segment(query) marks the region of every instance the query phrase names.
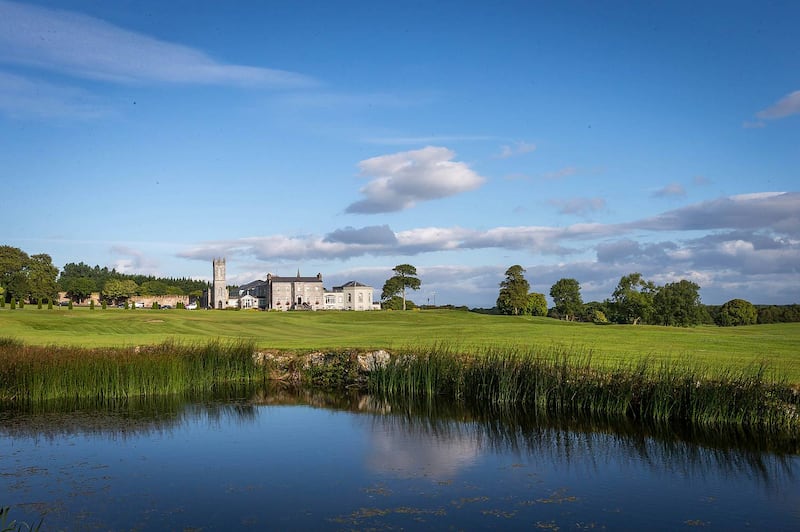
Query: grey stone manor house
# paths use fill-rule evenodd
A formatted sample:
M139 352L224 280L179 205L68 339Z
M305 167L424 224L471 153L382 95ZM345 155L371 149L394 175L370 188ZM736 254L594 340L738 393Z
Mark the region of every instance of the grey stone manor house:
M268 273L265 280L256 280L241 286L236 290L228 290L226 283L226 265L225 258L213 259L213 280L211 288L204 296L203 303L206 308L219 309L232 308L287 311L292 310L351 310L360 311L380 309L380 303L373 302L374 288L354 280L326 291L320 272L314 277L301 277L299 269L295 277L282 277Z

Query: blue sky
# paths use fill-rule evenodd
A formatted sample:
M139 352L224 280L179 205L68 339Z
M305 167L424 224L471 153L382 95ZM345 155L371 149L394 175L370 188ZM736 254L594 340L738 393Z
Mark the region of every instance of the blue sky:
M559 277L577 278L585 301L607 299L621 276L637 271L658 284L686 279L698 282L705 303L718 304L738 296L759 303L800 303L800 48L796 36L800 2L321 2L73 1L17 3L0 0L0 171L4 193L0 243L52 256L56 266L82 261L127 272L210 279L212 256L226 256L230 282L244 283L267 275L322 274L327 287L355 279L380 288L397 263L415 264L423 285L411 298L420 303L493 306L505 269L522 264L533 290L547 294Z

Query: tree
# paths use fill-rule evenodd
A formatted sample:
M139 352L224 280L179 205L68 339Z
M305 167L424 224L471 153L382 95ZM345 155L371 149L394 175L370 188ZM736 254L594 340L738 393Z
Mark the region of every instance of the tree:
M529 282L524 277L525 270L519 265L513 265L506 270L505 275L505 279L499 283L500 289L496 304L498 311L502 314L518 315L523 314L529 305L528 293L530 288Z
M533 316L546 316L548 311L547 302L544 294L540 293L532 292L528 294L528 300L526 310L526 314Z
M27 272L30 261L30 257L25 252L18 248L4 245L0 247L0 284L4 289L4 295L7 301L15 299L19 299L27 295L28 289L28 281Z
M57 282L58 270L52 263L51 255L45 254L37 254L30 257L28 273L28 279L29 295L31 299L41 301L44 299L51 300L57 298L58 292Z
M554 302L556 312L560 316L569 321L574 320L576 316L581 314L583 309L583 304L580 292L580 286L577 280L570 278L562 278L551 286L550 295Z
M703 315L699 292L700 287L696 283L686 280L667 284L659 289L654 296L654 321L658 324L668 326L679 326L686 327L698 324L702 322Z
M403 299L399 296L393 296L386 300L382 301L381 308L385 310L403 310ZM418 306L411 300L406 300L406 310L414 310Z
M653 308L653 299L656 292L656 286L651 281L645 281L640 273L636 272L622 277L612 295L612 306L615 322L631 324L648 323L652 320Z
M104 298L117 302L124 300L136 294L139 288L137 284L133 280L127 279L112 279L107 280L102 291Z
M66 287L66 291L71 300L74 299L80 303L91 295L96 290L96 286L93 280L85 277L70 279Z
M732 299L721 306L716 322L720 326L735 326L756 324L758 319L758 312L755 306L748 301L741 299Z
M144 282L140 285L139 294L145 296L158 296L167 295L169 287L165 282L157 280L152 280Z
M421 285L421 281L416 277L417 273L416 268L409 264L401 264L392 269L396 274L387 280L384 285L381 298L384 302L388 301L399 293L401 294L403 304L401 310L407 310L406 297L406 287L417 291Z

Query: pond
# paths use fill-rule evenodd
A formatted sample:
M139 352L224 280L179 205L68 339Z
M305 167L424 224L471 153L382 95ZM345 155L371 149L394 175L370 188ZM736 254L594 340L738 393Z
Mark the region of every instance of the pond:
M403 405L356 394L338 396L310 390L246 390L220 397L168 398L108 405L55 404L26 411L0 411L0 506L11 506L10 518L30 523L44 518L43 530L278 529L282 530L423 529L615 529L800 530L800 457L796 438L774 439L683 430L646 429L627 422L612 424L586 420L544 420L518 413L486 414L450 404Z

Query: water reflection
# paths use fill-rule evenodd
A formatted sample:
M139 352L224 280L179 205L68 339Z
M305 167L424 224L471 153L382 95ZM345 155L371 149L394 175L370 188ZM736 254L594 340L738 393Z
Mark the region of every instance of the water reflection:
M365 463L373 471L409 476L424 473L435 476L449 476L472 463L483 453L512 454L569 466L577 455L583 464L588 455L597 468L612 461L622 466L627 462L656 471L692 476L717 475L747 475L767 486L775 477L794 482L796 457L800 452L800 443L796 435L770 436L746 433L735 428L727 431L678 426L643 426L628 420L613 422L607 420L548 418L528 414L523 411L498 411L481 410L446 401L396 402L358 393L336 394L315 389L276 386L271 388L244 386L226 388L206 396L166 396L135 398L98 405L73 401L55 401L22 411L7 408L0 411L0 435L9 438L53 441L69 435L92 435L114 440L172 434L194 423L219 428L223 426L244 426L257 422L260 407L305 406L360 414L358 423L366 428L370 441Z

